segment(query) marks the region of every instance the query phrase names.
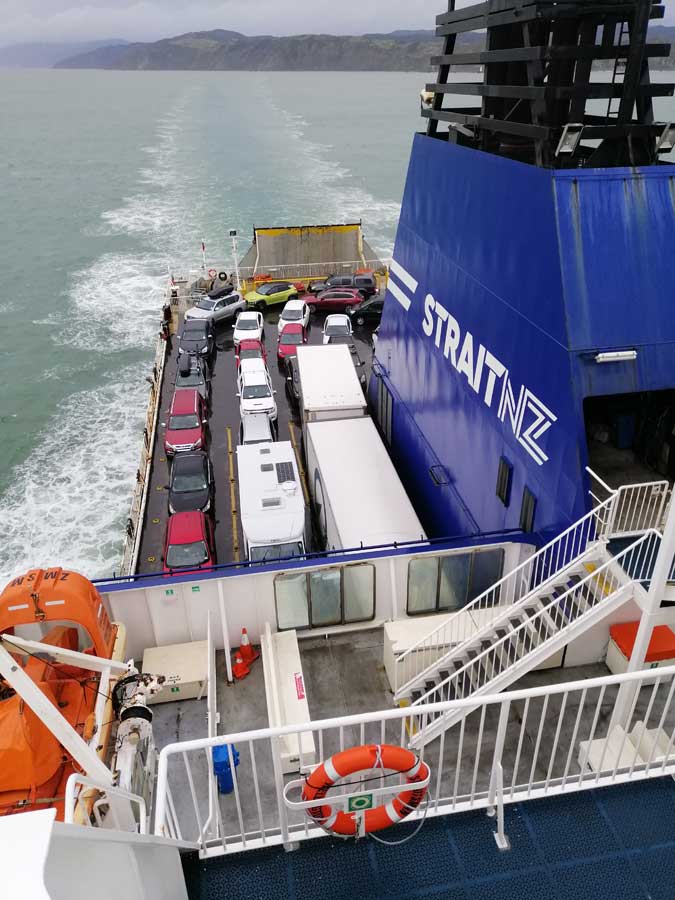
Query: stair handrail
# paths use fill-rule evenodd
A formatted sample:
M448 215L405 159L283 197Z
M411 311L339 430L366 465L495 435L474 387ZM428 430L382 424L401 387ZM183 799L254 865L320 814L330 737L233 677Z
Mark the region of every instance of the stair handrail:
M471 659L455 672L414 701L410 708L437 701L428 699L446 688L453 682L466 675L469 669L480 664L491 652L494 656L498 648L524 631L532 628L532 623L550 616L551 610L555 607L561 608L565 599L581 590L593 580L606 582L605 574L648 541L653 541L652 556L646 554L641 562L640 577L621 578L615 573L611 574L617 586L606 594L605 601L615 596L622 590L630 588L644 579L650 571L651 557L658 552L658 548L662 535L655 529L651 529L618 554L612 557L577 583L544 606L531 617L526 619L518 626ZM503 620L513 613L511 609L476 635L474 640L480 640L483 632L488 633ZM549 634L534 650L543 647L554 636ZM586 610L574 621L579 621L593 609L597 608L597 604ZM526 606L529 601L525 599L518 606ZM487 687L491 678L482 686ZM477 694L484 688L477 688Z
M572 563L584 553L588 544L596 538L597 526L609 521L616 495L612 495L608 500L596 507L539 550L526 559L468 604L455 612L396 658L395 663L395 697L408 690L411 685L433 670L438 658L438 648L460 643L476 631L468 621L473 612L504 605L501 601L505 595L508 606L519 601L561 568L561 561L566 566ZM422 665L415 672L408 660L417 661L422 652Z
M669 482L659 481L625 485L615 490L609 497L524 561L468 604L452 614L394 660L394 693L397 700L415 684L433 671L444 654L439 649L461 643L476 632L476 624L471 614L502 605L512 605L540 586L557 571L579 560L586 551L588 544L595 540L608 540L613 536L644 534L651 528L660 524L669 491ZM654 497L661 498L656 508L650 508L647 501Z

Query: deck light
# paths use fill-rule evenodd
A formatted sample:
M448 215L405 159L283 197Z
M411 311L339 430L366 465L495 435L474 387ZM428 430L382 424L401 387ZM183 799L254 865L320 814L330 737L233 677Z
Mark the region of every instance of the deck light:
M675 146L675 125L672 123L667 123L657 142L657 152L671 152Z
M555 154L556 157L560 155L572 155L575 153L581 138L584 127L583 124L575 123L570 123L565 126Z
M611 363L629 361L634 361L637 357L637 350L633 349L632 350L628 350L605 352L598 353L595 357L596 363Z

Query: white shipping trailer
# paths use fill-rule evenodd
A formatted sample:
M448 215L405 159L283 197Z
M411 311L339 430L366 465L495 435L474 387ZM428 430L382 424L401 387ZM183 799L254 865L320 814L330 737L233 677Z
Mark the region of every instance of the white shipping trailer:
M367 402L348 345L323 345L303 346L298 348L297 356L301 390L300 409L304 432L308 423L321 421L368 416Z
M428 540L377 430L370 417L308 423L306 428L307 473L321 539L328 550L352 549Z

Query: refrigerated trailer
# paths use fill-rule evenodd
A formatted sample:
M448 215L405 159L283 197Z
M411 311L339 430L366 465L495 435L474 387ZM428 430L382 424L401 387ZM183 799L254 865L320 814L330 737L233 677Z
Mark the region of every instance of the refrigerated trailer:
M364 417L368 415L368 406L360 380L355 368L350 349L347 345L315 345L298 347L297 357L301 391L300 406L303 434L306 440L306 425L312 422L349 418Z
M309 422L306 426L307 473L320 537L327 550L352 549L428 540L372 419L364 416L359 418L338 419L331 421Z

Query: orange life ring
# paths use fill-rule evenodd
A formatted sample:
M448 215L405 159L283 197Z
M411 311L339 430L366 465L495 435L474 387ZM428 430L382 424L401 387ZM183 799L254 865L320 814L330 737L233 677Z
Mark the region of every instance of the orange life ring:
M302 793L302 801L323 800L329 789L346 776L368 770L386 769L406 775L406 782L411 785L428 780L429 767L411 751L404 748L388 745L367 745L342 751L320 765L307 778ZM403 820L421 804L427 792L427 786L401 792L385 804L365 811L365 833L381 831ZM307 808L307 814L320 826L336 834L348 836L356 836L358 825L356 812L346 813L340 810L336 811L329 804Z
M214 269L209 269L208 272L209 277L211 278L215 278L217 274L217 271Z

